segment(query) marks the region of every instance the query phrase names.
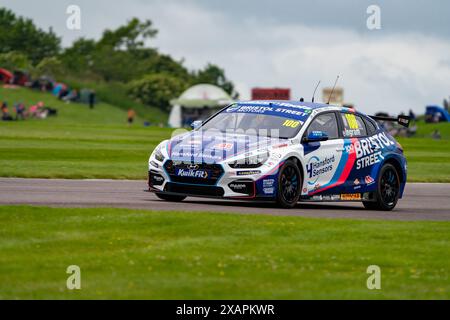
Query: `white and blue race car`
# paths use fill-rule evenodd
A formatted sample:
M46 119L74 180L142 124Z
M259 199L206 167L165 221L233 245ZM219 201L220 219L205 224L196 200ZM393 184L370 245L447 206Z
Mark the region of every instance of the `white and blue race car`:
M197 196L233 199L275 200L282 208L291 208L301 201L361 201L367 209L391 210L396 206L398 199L402 197L406 182L407 166L401 145L374 120L395 120L391 118L377 119L348 108L315 103L288 101L251 101L233 103L204 122L193 123L194 130L161 142L152 153L149 160L149 189L161 199L169 201L182 201L188 196ZM409 123L409 118L400 116L395 121L406 127Z

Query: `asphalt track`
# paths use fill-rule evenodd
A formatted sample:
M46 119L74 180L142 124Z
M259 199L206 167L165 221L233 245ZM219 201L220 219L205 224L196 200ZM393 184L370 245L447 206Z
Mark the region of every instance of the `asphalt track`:
M411 183L407 185L405 195L393 212L366 211L360 203L299 203L297 207L291 210L278 208L275 204L264 202L246 202L198 198L188 198L180 203L172 203L159 200L154 194L146 192L146 181L110 180L69 180L57 179L51 180L37 179L0 178L0 205L30 205L60 207L109 207L139 209L197 212L223 212L247 214L260 214L332 218L379 219L392 220L423 220L450 221L450 184Z

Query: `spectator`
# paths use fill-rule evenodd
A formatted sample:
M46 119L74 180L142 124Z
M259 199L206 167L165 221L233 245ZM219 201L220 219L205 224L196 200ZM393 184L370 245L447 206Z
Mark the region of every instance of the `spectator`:
M135 111L133 109L129 109L127 113L128 119L128 126L131 126L134 121L134 119L136 115Z
M3 102L1 106L1 109L2 113L5 111L3 110L7 110L7 102Z
M41 118L45 117L45 115L43 116L42 112L43 110L44 104L43 102L39 102L35 105L32 105L29 109L28 114L30 117L37 118Z
M7 103L5 102L3 102L1 108L2 116L2 120L5 121L9 121L13 120L12 116L10 115L8 110Z
M16 116L16 120L22 119L20 120L25 120L25 107L23 103L20 102L15 105Z
M441 135L439 131L439 130L436 129L433 133L432 136L432 138L436 140L440 140L441 139Z
M93 109L95 105L95 100L96 96L95 91L91 90L93 91L90 91L89 96L89 103L90 109Z

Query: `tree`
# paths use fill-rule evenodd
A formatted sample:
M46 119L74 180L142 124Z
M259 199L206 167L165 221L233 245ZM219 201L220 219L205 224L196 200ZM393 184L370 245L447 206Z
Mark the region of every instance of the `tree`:
M194 73L194 84L205 83L212 84L220 87L236 100L240 95L235 91L233 83L226 78L224 70L216 65L209 63L205 68Z
M11 11L5 8L0 8L0 37L0 53L7 53L12 51L16 51L26 55L31 62L35 65L39 63L43 58L57 55L60 50L60 38L57 37L51 28L47 32L37 28L31 20L18 17Z
M75 41L74 41L71 47L65 49L61 55L60 58L64 65L70 70L77 73L77 74L81 74L87 70L93 63L93 56L96 49L96 44L95 40L89 39L81 38Z
M146 74L157 73L162 73L169 74L186 82L190 82L192 79L192 77L187 69L183 65L183 61L178 61L174 60L171 56L159 53L153 49L142 49L135 55L138 55L139 65L139 72L141 77Z
M34 69L33 73L34 77L37 77L45 75L45 76L49 76L55 79L59 78L59 77L64 75L64 67L60 60L58 58L54 57L50 57L48 58L44 58Z
M26 55L23 54L18 52L13 51L11 52L5 53L1 53L0 56L0 67L11 71L20 70L29 70L31 69L31 65Z
M169 111L170 105L170 100L179 96L186 88L186 83L170 75L161 73L162 74L151 74L146 76L139 80L135 80L128 85L128 93L138 102L151 106L153 106L165 111Z
M148 20L142 22L137 18L133 18L125 25L120 27L115 30L106 30L103 34L102 38L99 42L99 46L108 46L116 50L124 50L131 51L143 48L145 44L145 40L155 37L158 31L152 27L152 21Z

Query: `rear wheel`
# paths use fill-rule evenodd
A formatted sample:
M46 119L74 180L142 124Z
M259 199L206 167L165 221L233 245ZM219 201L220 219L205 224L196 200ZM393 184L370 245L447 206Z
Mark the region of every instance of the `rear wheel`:
M297 203L299 199L302 185L301 173L294 161L289 160L281 167L278 179L277 204L284 208L293 208Z
M180 202L182 201L187 197L185 196L170 195L166 194L160 193L156 193L156 195L159 199L172 202Z
M363 202L365 208L371 210L390 211L394 209L398 201L400 190L400 182L399 175L396 168L390 164L386 164L381 168L377 183L377 189L375 193L375 202Z

